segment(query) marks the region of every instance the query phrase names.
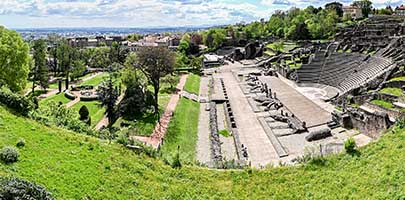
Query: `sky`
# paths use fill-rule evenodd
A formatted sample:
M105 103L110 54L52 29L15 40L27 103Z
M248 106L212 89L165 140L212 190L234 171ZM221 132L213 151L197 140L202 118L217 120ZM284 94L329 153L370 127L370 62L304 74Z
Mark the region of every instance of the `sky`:
M263 18L268 19L275 10L287 10L292 7L297 7L302 8L311 5L318 7L323 6L332 0L0 0L0 24L9 28L38 28L61 27L166 27L193 26L208 26L215 25L234 24L240 22L249 22ZM384 7L387 5L396 6L404 2L404 0L372 0L374 7ZM350 4L352 0L339 0L345 5Z

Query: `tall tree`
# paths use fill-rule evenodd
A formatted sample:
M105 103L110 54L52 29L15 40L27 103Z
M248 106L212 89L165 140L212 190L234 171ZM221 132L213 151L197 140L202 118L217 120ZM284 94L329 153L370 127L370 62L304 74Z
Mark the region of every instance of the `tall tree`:
M363 16L366 17L371 13L372 9L372 2L369 0L357 0L359 1L355 1L354 0L353 5L358 7L361 8Z
M57 53L58 61L61 68L64 72L65 76L65 83L66 91L69 87L69 75L72 61L73 49L68 43L66 40L62 40L58 46Z
M328 3L325 5L325 9L328 10L334 10L339 17L343 17L343 5L341 3L337 2L330 2L332 3Z
M29 46L25 43L21 37L16 31L12 31L0 26L0 86L5 85L11 90L15 92L20 91L25 87L27 80L29 72L29 65L30 61L29 52Z
M44 40L40 39L42 40L38 40L34 41L33 46L33 54L34 64L31 71L30 76L31 80L33 83L32 91L33 93L36 86L36 84L39 84L42 88L46 89L48 86L48 69L46 65L46 52L47 46Z
M141 70L148 80L152 85L154 89L154 110L156 115L159 115L158 97L160 88L160 84L161 78L173 72L175 63L175 54L166 48L162 47L144 47L139 50L137 54L137 61L135 65L136 69Z
M101 85L99 87L97 91L98 91L101 102L101 106L105 107L108 120L108 127L111 128L112 124L113 124L117 117L116 107L116 103L118 99L119 94L118 90L115 85L116 80L115 79L115 74L113 71L112 67L109 67L109 75L107 79L108 80L103 81Z

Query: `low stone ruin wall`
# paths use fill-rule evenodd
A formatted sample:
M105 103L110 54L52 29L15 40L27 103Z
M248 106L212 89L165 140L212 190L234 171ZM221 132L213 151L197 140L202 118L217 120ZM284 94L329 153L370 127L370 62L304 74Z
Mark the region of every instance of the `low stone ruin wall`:
M389 120L388 114L384 113L373 113L373 114L360 111L361 110L353 110L349 112L349 115L351 119L352 126L353 128L357 128L360 132L367 135L372 138L377 138L381 135L383 131L389 128L392 124Z
M220 138L218 131L217 116L216 104L215 102L211 102L210 105L210 109L209 113L210 119L210 131L211 151L211 157L214 163L217 164L217 165L222 163L221 145Z

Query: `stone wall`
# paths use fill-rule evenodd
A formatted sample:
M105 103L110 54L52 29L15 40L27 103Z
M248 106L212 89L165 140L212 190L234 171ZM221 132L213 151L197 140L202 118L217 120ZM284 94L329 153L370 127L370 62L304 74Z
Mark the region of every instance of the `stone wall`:
M374 114L361 111L356 109L357 110L353 110L349 111L349 115L351 119L352 127L357 129L362 133L372 138L377 138L381 135L383 131L389 128L392 124L389 120L388 114L384 113L378 113L380 112L374 113Z
M216 165L220 165L222 163L221 144L219 135L218 131L217 116L216 104L215 102L211 102L210 105L210 109L209 113L210 119L210 131L211 151L211 157L213 161Z

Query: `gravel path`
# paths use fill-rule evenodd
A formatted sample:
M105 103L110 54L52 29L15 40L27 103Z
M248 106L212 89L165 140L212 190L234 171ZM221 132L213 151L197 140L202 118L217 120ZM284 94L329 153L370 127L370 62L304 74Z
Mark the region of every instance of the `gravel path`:
M208 164L211 162L211 155L209 133L209 111L205 110L208 105L208 103L201 103L200 108L199 118L198 129L198 136L196 150L196 156L197 160L201 163ZM201 77L200 86L200 99L203 98L208 99L209 91L209 77Z

